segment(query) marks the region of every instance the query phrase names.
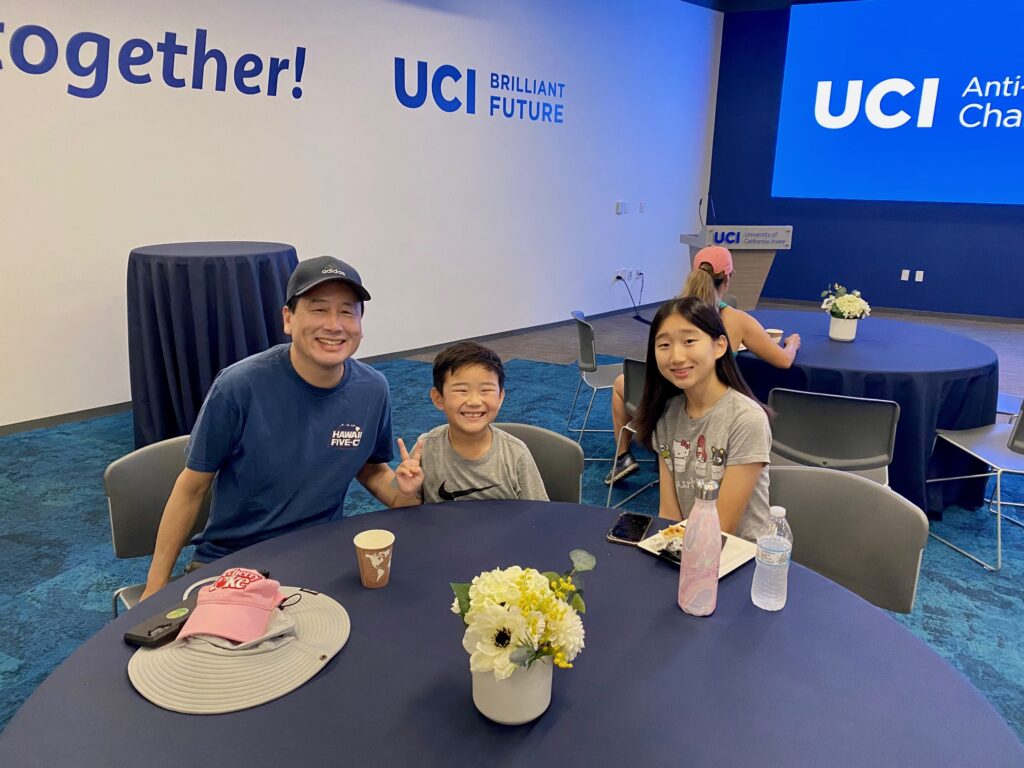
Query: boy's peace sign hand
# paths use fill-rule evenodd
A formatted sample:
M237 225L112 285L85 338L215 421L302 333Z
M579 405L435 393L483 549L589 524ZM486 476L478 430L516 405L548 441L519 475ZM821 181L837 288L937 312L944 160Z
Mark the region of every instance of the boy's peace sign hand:
M424 478L423 471L420 465L420 459L422 451L422 439L417 441L411 453L407 450L403 440L398 437L397 444L400 452L401 462L395 471L396 483L400 492L406 495L419 495L422 487Z

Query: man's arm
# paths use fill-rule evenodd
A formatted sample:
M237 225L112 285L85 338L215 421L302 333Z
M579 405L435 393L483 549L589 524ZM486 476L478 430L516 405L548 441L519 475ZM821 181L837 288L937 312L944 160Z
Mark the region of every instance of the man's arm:
M146 599L169 582L172 569L193 526L204 498L212 483L215 473L199 472L185 468L178 477L164 510L158 531L151 565L148 573L146 587L141 599Z

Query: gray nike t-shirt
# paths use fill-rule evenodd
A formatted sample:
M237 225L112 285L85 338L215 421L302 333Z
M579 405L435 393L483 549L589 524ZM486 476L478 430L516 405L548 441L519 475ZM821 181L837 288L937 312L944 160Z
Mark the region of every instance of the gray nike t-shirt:
M487 499L522 499L547 501L548 497L532 455L523 441L499 429L491 427L493 438L490 450L483 457L473 460L464 459L452 449L448 436L449 424L444 424L420 436L423 441L421 464L424 473L423 496L425 504L464 499L482 500Z
M750 398L731 388L702 418L691 419L685 409L685 394L681 393L671 398L656 426L653 439L654 447L674 477L679 508L683 519L687 519L695 500L694 483L706 476L707 463L711 461L713 478L720 483L728 465L763 464L748 504L735 532L736 536L752 541L762 532L769 518L769 477L768 466L771 443L771 431L765 411Z

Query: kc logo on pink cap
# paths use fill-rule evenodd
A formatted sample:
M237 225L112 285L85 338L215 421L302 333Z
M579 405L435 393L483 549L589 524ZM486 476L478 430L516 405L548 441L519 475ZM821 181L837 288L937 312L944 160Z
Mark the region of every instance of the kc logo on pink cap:
M271 613L286 597L279 592L279 582L265 577L257 571L246 568L233 568L226 571L212 584L200 590L195 610L182 629L179 638L200 634L212 635L242 643L257 639L266 632Z

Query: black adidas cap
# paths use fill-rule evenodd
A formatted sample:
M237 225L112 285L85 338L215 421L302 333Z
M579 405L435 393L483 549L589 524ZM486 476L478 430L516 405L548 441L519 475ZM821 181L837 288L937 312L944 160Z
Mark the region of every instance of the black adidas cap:
M323 283L335 280L343 282L351 286L359 298L364 301L370 300L371 296L363 286L359 273L350 265L340 260L330 256L323 256L300 262L290 276L287 287L286 303Z

